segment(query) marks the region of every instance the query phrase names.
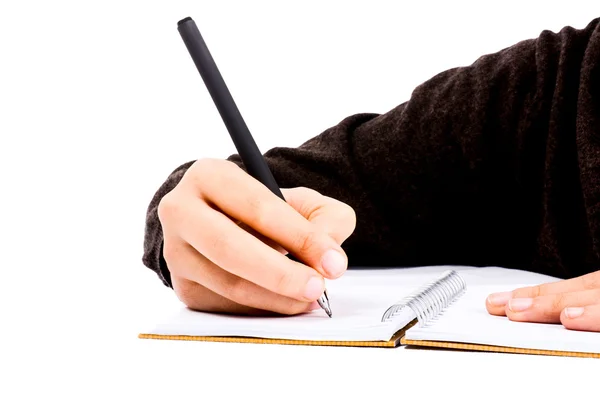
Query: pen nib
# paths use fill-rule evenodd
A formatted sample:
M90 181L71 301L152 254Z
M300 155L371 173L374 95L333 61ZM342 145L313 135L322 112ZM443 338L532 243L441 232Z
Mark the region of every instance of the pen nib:
M327 294L326 290L321 297L317 302L330 318L332 318L332 313Z

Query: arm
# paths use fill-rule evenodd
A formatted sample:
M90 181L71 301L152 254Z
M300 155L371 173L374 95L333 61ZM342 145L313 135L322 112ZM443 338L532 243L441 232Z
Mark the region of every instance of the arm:
M470 66L452 69L437 75L415 89L409 101L382 115L362 114L351 116L297 148L274 148L265 155L278 183L283 187L306 186L351 205L357 213L357 229L344 244L351 265L420 265L443 264L498 265L532 270L563 277L579 275L593 267L597 260L594 243L599 233L594 207L599 195L593 173L600 174L594 155L598 152L594 136L599 128L598 90L600 47L598 20L594 20L584 30L565 28L560 33L543 32L537 39L523 41L507 49L482 57ZM161 230L156 211L160 198L176 185L190 162L173 173L154 197L148 210L144 263L168 280L168 273L161 255ZM233 156L229 159L239 164L239 157Z

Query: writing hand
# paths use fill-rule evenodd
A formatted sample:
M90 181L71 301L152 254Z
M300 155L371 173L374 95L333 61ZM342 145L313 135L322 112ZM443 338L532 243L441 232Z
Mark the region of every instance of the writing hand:
M490 314L495 315L505 316L514 321L548 323L562 323L567 329L600 332L600 270L583 276L567 280L516 289L511 292L490 294L486 302L486 308Z
M355 228L355 214L350 206L306 188L283 189L284 201L233 163L223 160L202 159L193 164L176 187L161 200L158 211L164 235L163 255L169 269L174 290L180 300L190 308L203 311L243 314L262 314L266 311L282 314L296 314L319 308L316 301L325 290L324 278L335 279L347 270L347 258L340 245L348 238ZM294 261L285 256L289 252L302 262Z

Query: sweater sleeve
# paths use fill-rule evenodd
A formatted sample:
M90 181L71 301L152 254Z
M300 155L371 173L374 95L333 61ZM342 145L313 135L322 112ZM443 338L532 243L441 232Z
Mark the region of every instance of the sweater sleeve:
M444 71L417 87L408 101L383 114L360 114L349 116L297 148L273 148L264 155L280 187L306 186L351 205L357 213L357 229L344 244L351 266L492 265L524 269L566 278L593 270L598 261L596 241L600 235L600 190L600 153L598 133L600 129L600 26L598 18L580 30L566 27L557 33L544 31L539 36L477 59L473 64ZM143 262L169 284L168 272L161 254L162 235L155 209L163 195L174 187L191 163L186 163L171 174L152 200L147 215ZM228 159L242 166L239 157L234 154Z

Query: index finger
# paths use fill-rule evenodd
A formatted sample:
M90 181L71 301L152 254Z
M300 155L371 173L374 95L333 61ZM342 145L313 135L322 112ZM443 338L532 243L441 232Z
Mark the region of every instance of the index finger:
M339 244L321 228L307 219L290 205L272 193L268 188L232 163L230 168L222 168L217 176L207 179L202 184L202 196L215 207L233 219L241 221L257 232L274 241L300 260L316 270L322 275L329 278L336 278L344 272L347 266L347 256ZM235 188L235 190L224 190L224 188Z
M600 275L598 271L570 279L527 287L520 288L512 291L512 297L516 298L529 297L535 297L570 292L580 291L598 288L600 287Z
M509 300L513 298L532 298L549 295L581 291L600 288L600 273L597 271L582 276L566 280L519 288L509 292L495 293L490 294L486 301L486 307L491 314L498 315L505 315L505 307Z
M239 227L236 223L218 211L206 206L198 200L198 205L187 207L186 218L179 222L178 236L215 265L233 275L260 286L272 292L301 301L316 301L325 289L323 277L316 271L308 266L289 259L279 252L265 244L261 240Z

